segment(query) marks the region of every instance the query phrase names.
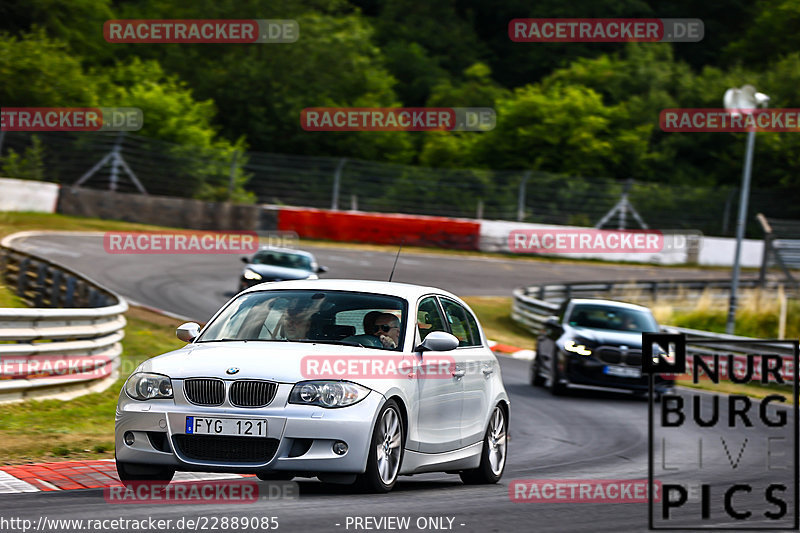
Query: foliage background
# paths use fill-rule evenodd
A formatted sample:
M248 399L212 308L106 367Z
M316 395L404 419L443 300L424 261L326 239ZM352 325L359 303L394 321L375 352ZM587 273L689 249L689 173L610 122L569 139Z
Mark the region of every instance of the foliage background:
M715 133L662 133L657 125L660 109L671 107L721 107L724 90L749 83L771 96L770 107L800 108L800 2L796 0L727 0L703 3L687 0L544 0L537 1L421 0L202 0L180 5L154 0L6 0L0 6L0 102L5 106L133 106L143 108L146 124L140 135L182 146L193 156L229 161L233 150L350 158L429 167L535 171L711 189L735 186L740 180L745 134ZM497 129L484 133L342 133L304 132L298 123L301 109L314 106L401 106L495 107L498 115ZM519 17L692 17L704 20L706 36L701 43L551 44L514 43L507 37L508 20ZM104 21L117 18L137 19L228 18L290 18L299 21L302 36L295 44L267 45L108 44L101 35ZM759 133L755 148L754 188L779 189L784 202L798 204L800 140L792 133ZM212 199L226 196L228 169L202 165L181 171L197 183L177 193ZM474 177L466 203L474 203L474 189L488 205L511 189ZM409 192L397 184L374 193L374 201L387 204ZM237 199L248 200L246 172L237 175ZM431 189L451 192L455 184L434 183L449 177L429 178Z

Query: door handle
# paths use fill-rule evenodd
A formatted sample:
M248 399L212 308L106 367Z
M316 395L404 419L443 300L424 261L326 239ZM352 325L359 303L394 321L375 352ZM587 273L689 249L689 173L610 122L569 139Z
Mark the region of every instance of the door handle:
M463 369L457 369L452 372L452 376L455 378L459 379L465 375L466 373L465 369L461 368Z
M488 364L482 368L483 375L487 376L491 375L494 371L494 369L492 365Z

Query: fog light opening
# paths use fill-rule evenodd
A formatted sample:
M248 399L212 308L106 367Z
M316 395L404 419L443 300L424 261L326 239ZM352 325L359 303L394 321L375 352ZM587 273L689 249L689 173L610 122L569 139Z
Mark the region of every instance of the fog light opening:
M348 445L345 442L341 441L336 441L333 445L333 452L338 455L342 455L346 454L348 449Z
M125 431L123 438L126 445L131 446L134 444L135 440L134 434L132 432L128 431L126 433Z

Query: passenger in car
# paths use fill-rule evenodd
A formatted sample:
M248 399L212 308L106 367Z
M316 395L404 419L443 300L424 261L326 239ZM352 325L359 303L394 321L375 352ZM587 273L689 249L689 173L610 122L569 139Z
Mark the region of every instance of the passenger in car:
M287 309L282 320L282 326L283 336L287 339L292 340L307 339L311 323L311 315L314 311L301 306L295 306Z

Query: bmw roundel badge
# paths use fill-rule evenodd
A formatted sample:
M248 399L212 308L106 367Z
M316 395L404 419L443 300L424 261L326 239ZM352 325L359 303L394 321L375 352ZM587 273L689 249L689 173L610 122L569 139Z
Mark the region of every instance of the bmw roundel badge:
M236 367L232 367L226 370L226 372L227 374L232 375L237 373L241 370L240 369Z

